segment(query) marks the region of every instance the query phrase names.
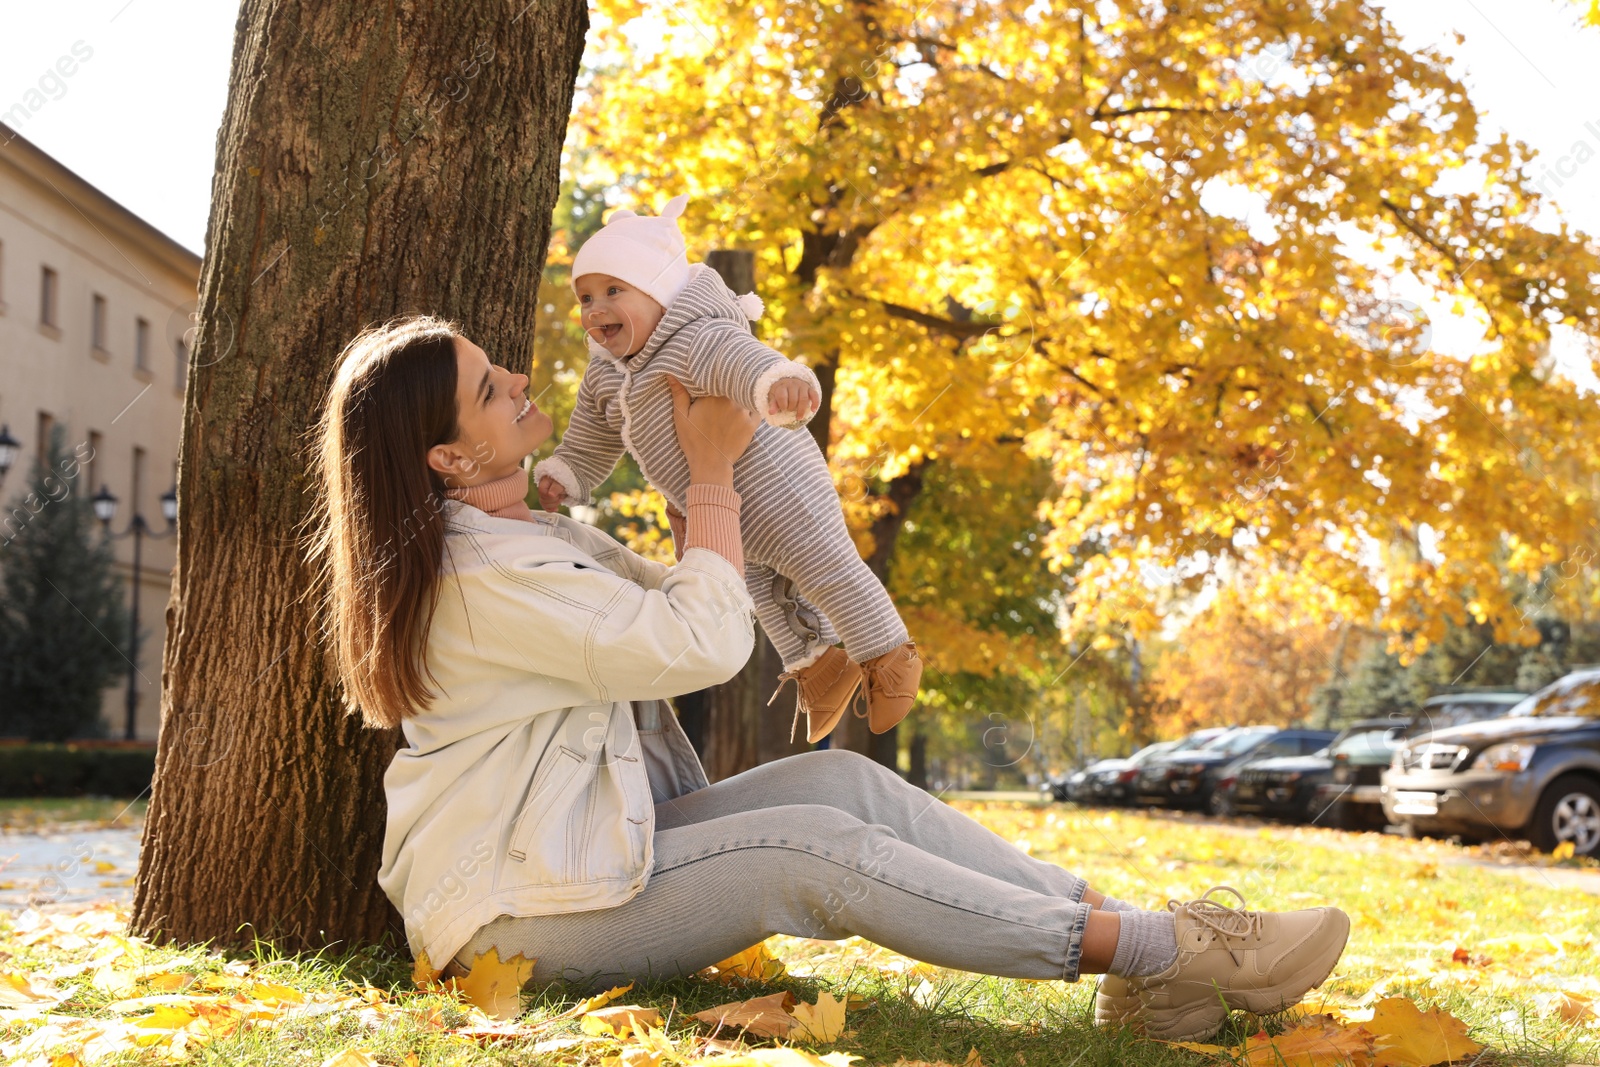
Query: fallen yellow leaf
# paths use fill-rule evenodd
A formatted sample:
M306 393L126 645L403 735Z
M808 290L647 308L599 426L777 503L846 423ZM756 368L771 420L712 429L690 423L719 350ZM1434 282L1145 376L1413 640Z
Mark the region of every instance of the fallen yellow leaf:
M1367 1067L1372 1061L1374 1037L1362 1027L1345 1028L1329 1015L1309 1016L1299 1025L1276 1036L1258 1033L1247 1040L1242 1058L1237 1061L1248 1067L1334 1067L1347 1064L1351 1067Z
M370 1052L364 1049L350 1049L336 1054L323 1061L321 1067L379 1067L380 1061Z
M579 1004L566 1015L575 1016L593 1011L606 1005L633 988L633 983L629 983L623 986L614 987L604 992L591 997Z
M740 979L767 981L781 976L785 973L785 965L771 951L764 941L702 970L702 975L721 981Z
M18 972L0 972L0 1005L18 1007L45 1004L56 1004L65 999L65 994L46 981L30 979L27 974Z
M1465 1024L1447 1012L1434 1009L1424 1013L1407 998L1395 997L1379 1001L1375 1007L1373 1020L1364 1027L1376 1038L1376 1055L1373 1061L1374 1067L1425 1067L1458 1060L1481 1051L1483 1046L1467 1037Z
M851 1062L862 1057L836 1052L819 1055L800 1048L786 1046L775 1048L759 1048L731 1053L724 1053L688 1061L685 1067L849 1067Z
M844 1030L846 1010L844 1003L836 999L826 991L820 991L815 1005L799 1003L792 1010L797 1025L791 1037L825 1043L835 1041ZM971 1067L979 1067L981 1060Z
M581 1020L581 1027L585 1033L603 1036L627 1037L631 1033L645 1025L662 1026L662 1019L658 1010L637 1005L621 1005L604 1007L585 1013Z
M503 1020L515 1019L520 1013L520 990L530 979L536 961L527 959L520 953L503 962L499 960L497 948L492 948L476 957L466 977L458 981L459 990L476 1006L493 1018Z
M780 992L761 997L727 1003L693 1014L693 1018L715 1027L726 1027L762 1037L785 1037L796 1027L796 1018L791 1012L796 1001L790 992Z

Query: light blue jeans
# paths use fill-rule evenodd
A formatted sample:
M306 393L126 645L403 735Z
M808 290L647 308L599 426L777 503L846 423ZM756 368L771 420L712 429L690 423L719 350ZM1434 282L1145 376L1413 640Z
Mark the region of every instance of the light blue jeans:
M857 935L902 954L943 967L1017 978L1076 980L1090 906L1080 902L1088 883L1059 866L1033 858L990 830L866 757L845 750L822 750L786 757L656 806L653 868L645 888L619 907L534 917L501 916L481 928L455 958L462 967L493 946L502 960L517 953L536 960L532 983L563 981L593 987L693 973L777 933L830 940Z

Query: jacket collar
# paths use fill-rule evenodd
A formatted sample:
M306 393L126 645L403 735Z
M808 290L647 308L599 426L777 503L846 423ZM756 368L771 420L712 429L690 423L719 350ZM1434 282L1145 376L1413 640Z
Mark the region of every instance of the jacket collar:
M471 532L487 534L548 534L557 524L557 518L548 512L534 511L534 523L521 519L500 517L488 514L478 508L459 499L445 498L441 509L445 520L447 534Z
M702 319L726 319L748 330L748 322L733 293L719 275L704 263L690 264L689 280L676 299L666 308L662 319L640 352L624 360L615 356L591 338L587 342L590 356L609 362L620 370L637 372L680 330L691 322Z

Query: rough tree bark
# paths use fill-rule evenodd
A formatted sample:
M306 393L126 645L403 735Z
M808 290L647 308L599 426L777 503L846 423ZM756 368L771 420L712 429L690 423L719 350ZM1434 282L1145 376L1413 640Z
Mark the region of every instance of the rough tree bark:
M167 618L163 727L138 879L133 927L156 939L242 945L259 935L289 951L380 939L400 923L376 882L385 812L381 781L399 733L372 731L342 712L304 594L311 581L295 532L308 506L304 433L315 421L341 347L362 326L394 314L427 311L453 318L497 363L527 369L539 278L557 197L559 160L588 19L583 0L504 4L451 0L380 5L302 0L244 0L238 18L228 101L221 128L181 446L178 563Z

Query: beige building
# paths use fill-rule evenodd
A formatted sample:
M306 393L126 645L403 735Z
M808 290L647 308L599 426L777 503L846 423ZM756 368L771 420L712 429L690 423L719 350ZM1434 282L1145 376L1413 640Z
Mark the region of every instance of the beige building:
M63 427L68 450L91 455L71 491L95 494L103 485L119 500L111 532L123 535L136 512L156 535L169 530L160 498L175 486L187 361L185 348L201 265L200 258L125 209L0 122L0 423L22 447L0 488L0 521L19 521L15 509L53 426ZM162 645L174 550L172 538L142 536L138 611L142 640L132 684L136 700L135 737L154 740L159 726ZM128 704L127 675L105 692L102 711L111 737L124 737ZM134 536L114 539L117 572L132 590Z

